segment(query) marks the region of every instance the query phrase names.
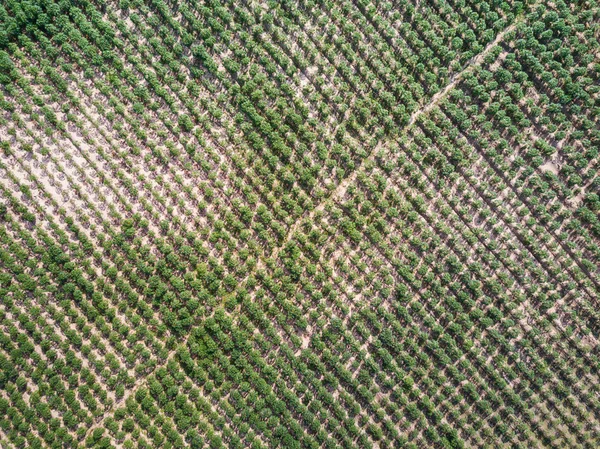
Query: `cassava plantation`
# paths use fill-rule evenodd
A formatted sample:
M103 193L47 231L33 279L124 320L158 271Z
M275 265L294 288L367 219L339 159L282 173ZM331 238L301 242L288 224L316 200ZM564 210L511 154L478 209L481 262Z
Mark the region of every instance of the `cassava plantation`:
M592 0L0 0L0 448L319 449L600 448L600 2Z

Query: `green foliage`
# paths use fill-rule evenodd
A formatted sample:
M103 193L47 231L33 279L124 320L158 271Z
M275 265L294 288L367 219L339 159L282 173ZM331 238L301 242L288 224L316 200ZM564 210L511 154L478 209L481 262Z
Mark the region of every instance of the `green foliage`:
M185 2L9 0L0 5L0 127L4 131L0 157L0 433L9 447L322 448L590 446L598 437L595 375L599 247L598 150L598 10L593 3L533 2L299 2Z

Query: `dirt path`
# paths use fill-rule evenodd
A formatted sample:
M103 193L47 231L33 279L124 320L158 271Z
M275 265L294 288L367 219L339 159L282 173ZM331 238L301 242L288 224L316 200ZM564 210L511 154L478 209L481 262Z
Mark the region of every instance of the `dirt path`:
M504 39L505 35L515 30L517 26L524 18L520 17L503 31L499 33L493 41L487 45L483 51L469 60L464 68L459 72L450 76L450 83L442 90L433 95L429 102L417 110L411 115L408 123L403 131L406 132L423 115L428 113L460 83L466 74L472 71L476 67L482 64L486 56ZM276 257L280 250L288 243L299 228L303 222L311 222L314 218L317 212L324 210L326 204L330 201L336 201L344 196L349 186L354 183L358 175L370 161L374 160L380 149L386 141L381 139L370 153L368 157L364 159L358 168L352 172L349 176L342 180L333 192L313 209L309 212L307 216L296 221L290 228L282 245L273 251L271 258ZM258 265L263 266L260 260Z
M454 88L461 82L465 75L481 64L485 58L504 38L510 32L516 29L517 25L524 20L524 17L519 17L503 31L499 33L493 41L487 45L483 51L469 60L465 68L450 77L450 83L432 97L429 102L414 112L411 116L404 132L414 125L421 116L429 112ZM302 223L312 221L317 213L324 210L327 203L343 198L349 186L354 183L360 172L364 171L365 166L369 166L368 162L373 161L386 140L380 140L375 146L367 158L363 160L359 167L355 170L338 185L329 196L324 199L303 218L298 219L290 228L282 244L272 252L271 258L276 258L282 248L289 242L300 227ZM92 434L95 429L102 427L105 420L113 414L117 407L126 402L146 382L150 375L146 375L137 380L132 387L127 390L124 396L120 401L115 403L113 407L101 416L97 422L89 428L84 438L84 442ZM157 366L152 372L166 366L175 355L180 345L170 352L163 363ZM266 264L262 258L257 261L254 271L265 268ZM189 334L181 344L186 345Z
M469 60L464 69L457 73L451 75L449 84L442 90L436 93L427 104L420 108L411 115L409 122L405 130L414 124L419 117L427 113L438 104L441 99L445 98L452 89L456 87L459 82L464 78L465 74L469 73L476 67L482 64L486 56L503 40L504 36L510 32L515 30L520 20L518 20L506 28L506 29L499 33L493 41L487 45L483 51Z

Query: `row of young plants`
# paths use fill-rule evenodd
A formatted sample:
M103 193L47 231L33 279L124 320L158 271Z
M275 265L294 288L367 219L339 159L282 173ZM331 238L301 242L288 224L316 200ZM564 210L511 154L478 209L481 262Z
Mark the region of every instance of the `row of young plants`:
M14 445L161 447L404 447L485 445L589 447L597 437L597 353L584 341L597 335L596 295L597 221L593 195L575 217L564 204L575 188L595 185L594 83L579 73L590 62L581 55L594 51L593 34L575 25L570 34L584 33L588 46L572 52L579 65L570 74L551 68L539 83L529 68L536 61L519 49L521 36L537 35L544 44L527 43L547 65L550 57L540 45L556 46L537 22L558 30L554 9L572 21L594 21L585 10L573 18L563 2L535 13L490 56L488 71L476 71L440 106L405 132L409 117L515 18L501 2L400 4L396 13L387 3L342 2L342 15L331 2L282 3L266 12L250 3L214 2L204 5L155 2L83 3L63 9L40 3L47 15L9 46L8 84L1 99L10 138L3 143L2 194L9 206L3 213L2 277L2 365L6 366L3 431ZM565 139L591 149L584 158L565 152L578 171L566 168L545 187L540 155L551 157L553 141ZM318 213L311 213L353 170L359 170L356 183ZM517 83L542 93L530 112ZM59 391L77 388L77 395L63 404L46 384ZM18 3L10 2L7 15L19 22ZM557 48L552 56L564 66L570 56ZM401 130L398 145L377 143ZM375 148L382 148L381 156L360 165Z
M569 375L568 365L565 364L565 362L562 362L562 367L561 369L565 370L566 368L566 378L568 382L575 383L577 382L575 376L574 376L572 371L571 370ZM586 349L581 349L580 348L579 353L575 352L567 352L567 354L571 357L575 357L579 356L580 357L585 356L585 353ZM561 357L559 356L561 355L554 351L550 351L549 349L545 349L544 351L549 351L543 356L551 358L552 359L556 357ZM545 331L551 324L547 319L542 319L542 323L544 327L542 329ZM594 396L591 396L589 391L584 390L583 395L584 393L584 399L588 401ZM571 431L576 433L582 431L576 426L574 427L573 427ZM535 269L535 262L531 261L534 263L529 263L524 266L526 266ZM552 397L548 397L547 401L548 400L551 405L555 402L552 399ZM567 411L560 411L563 413L568 417L571 413ZM570 420L566 418L566 422L570 422L573 423L573 419L571 418ZM549 441L553 438L551 437L546 436L546 441ZM561 342L558 340L554 340L553 343L559 344ZM573 341L573 343L576 347L579 343L577 341ZM542 361L537 363L541 363L540 367L541 366L544 366L544 361L542 360ZM580 441L585 441L585 438L581 438L581 435L580 437ZM357 240L360 240L360 234L357 235ZM564 386L565 385L563 385L559 387L563 390ZM579 412L575 412L575 416L577 415L576 414L581 412L581 408ZM498 286L496 286L494 291L497 291ZM571 332L571 331L567 329L567 334ZM571 403L575 402L572 397L571 402ZM536 274L540 272L537 270L535 270ZM562 351L567 350L569 349L565 349L561 348ZM381 179L386 179L382 175ZM576 365L581 366L581 362ZM553 274L557 272L553 270ZM584 333L586 331L585 327L584 329ZM339 227L335 228L339 230ZM534 315L535 317L535 313L534 311ZM309 265L304 265L307 266Z

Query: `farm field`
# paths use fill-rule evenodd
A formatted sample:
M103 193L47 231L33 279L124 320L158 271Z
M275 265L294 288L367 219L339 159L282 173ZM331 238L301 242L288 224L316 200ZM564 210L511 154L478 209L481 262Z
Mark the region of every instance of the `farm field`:
M597 1L527 0L282 0L4 0L0 2L0 448L308 448L515 448L600 448L600 5Z

